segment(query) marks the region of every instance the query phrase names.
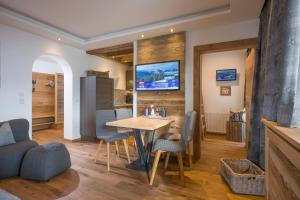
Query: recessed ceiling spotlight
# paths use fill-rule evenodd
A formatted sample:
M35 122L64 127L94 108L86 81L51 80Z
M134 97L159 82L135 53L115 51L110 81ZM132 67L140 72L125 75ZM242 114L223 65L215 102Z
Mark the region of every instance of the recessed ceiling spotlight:
M141 37L144 38L144 34L142 34Z
M173 27L172 29L171 27L170 32L173 33L174 31Z
M59 37L56 39L59 41L61 41L61 38Z

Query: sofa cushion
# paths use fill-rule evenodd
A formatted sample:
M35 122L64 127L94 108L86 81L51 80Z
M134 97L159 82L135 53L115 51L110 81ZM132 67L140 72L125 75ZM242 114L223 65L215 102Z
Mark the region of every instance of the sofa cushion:
M5 123L0 126L0 147L7 145L16 143L10 126L9 123Z
M2 178L6 178L14 176L18 176L20 174L20 170L23 159L27 151L32 148L38 146L37 142L32 141L28 140L26 141L20 142L13 144L8 145L1 147L0 148L0 179Z
M47 181L65 171L71 167L70 155L65 145L61 143L53 142L33 148L27 152L22 164L21 175L22 178L26 179L42 181Z
M13 133L14 138L16 142L20 142L26 140L30 140L29 135L29 123L27 119L13 119L15 120L11 120L4 122L0 122L0 127L3 124L8 122L10 125L11 129Z

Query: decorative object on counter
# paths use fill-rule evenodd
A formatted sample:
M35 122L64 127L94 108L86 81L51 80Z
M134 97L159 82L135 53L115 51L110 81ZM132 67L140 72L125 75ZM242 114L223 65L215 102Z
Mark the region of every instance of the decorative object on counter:
M223 96L231 96L231 86L220 86L220 95Z
M87 71L86 70L87 76L95 76L105 78L109 78L109 72L111 71L105 71L105 72L94 70L88 70Z
M221 159L221 172L220 172L222 176L229 185L233 192L240 194L259 195L263 196L264 194L264 171L250 161L246 159L242 159L238 160L234 159Z
M150 108L150 114L151 116L155 116L155 112L154 105L151 105Z
M153 117L157 116L158 117L167 117L167 112L165 108L163 107L156 107L153 105L149 106L151 107L145 107L144 110L144 116L145 116L149 117L147 116Z

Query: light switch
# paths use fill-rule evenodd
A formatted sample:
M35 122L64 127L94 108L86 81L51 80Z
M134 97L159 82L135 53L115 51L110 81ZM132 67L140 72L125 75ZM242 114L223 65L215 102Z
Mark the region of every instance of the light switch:
M25 104L25 97L24 93L19 93L19 104Z

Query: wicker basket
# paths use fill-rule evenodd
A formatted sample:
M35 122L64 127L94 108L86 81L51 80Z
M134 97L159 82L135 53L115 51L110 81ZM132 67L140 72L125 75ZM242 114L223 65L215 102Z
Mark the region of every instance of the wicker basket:
M250 161L246 159L221 159L221 174L222 176L229 185L233 192L240 194L260 195L263 196L264 194L264 171Z

